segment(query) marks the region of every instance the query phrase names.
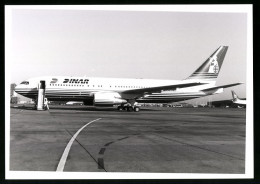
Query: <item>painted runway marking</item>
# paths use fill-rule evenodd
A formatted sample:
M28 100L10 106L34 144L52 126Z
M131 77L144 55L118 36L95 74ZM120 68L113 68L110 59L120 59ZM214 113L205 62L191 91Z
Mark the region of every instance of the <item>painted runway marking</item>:
M128 138L128 136L124 137L117 140L120 141Z
M104 169L104 159L102 158L98 158L98 169Z
M101 148L99 154L102 155L103 155L106 149L107 148Z
M101 148L99 152L98 165L98 169L102 169L106 171L105 167L104 166L104 154L106 150L106 148L102 147L104 148ZM125 139L129 138L129 136L125 136L127 137L120 138L115 141L112 141L105 144L104 146L107 147L112 144L118 141L121 141ZM138 134L133 134L136 135Z
M77 131L70 140L66 147L60 160L58 166L56 170L58 172L63 172L66 162L70 149L74 141L78 135L84 128L92 123L101 119L103 118L99 118L97 119L92 121L86 124Z
M113 143L115 143L113 141L108 143L107 143L103 146L108 146Z

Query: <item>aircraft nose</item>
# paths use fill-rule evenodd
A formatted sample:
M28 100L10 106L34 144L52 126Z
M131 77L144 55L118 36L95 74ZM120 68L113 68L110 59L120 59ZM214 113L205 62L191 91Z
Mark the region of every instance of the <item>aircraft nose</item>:
M20 93L21 91L21 85L17 85L14 89L14 90L16 93Z
M19 85L17 85L14 89L14 90L16 93Z

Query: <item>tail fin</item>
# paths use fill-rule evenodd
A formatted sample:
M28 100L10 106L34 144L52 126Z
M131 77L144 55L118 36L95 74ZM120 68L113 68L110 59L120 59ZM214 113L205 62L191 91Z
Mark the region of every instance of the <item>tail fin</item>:
M239 98L233 90L231 90L232 94L233 100L234 101L238 100Z
M204 80L215 81L218 76L220 70L226 53L228 48L228 46L220 46L202 65L191 75L186 79L199 79Z

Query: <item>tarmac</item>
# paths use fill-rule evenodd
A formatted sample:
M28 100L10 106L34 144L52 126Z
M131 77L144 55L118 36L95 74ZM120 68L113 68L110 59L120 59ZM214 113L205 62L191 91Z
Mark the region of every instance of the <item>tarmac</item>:
M99 108L80 106L52 106L46 111L36 111L30 106L12 106L10 122L10 171L25 171L102 172L132 172L165 173L202 173L245 174L245 140L246 110L231 108L172 108L161 107L153 108L141 107L141 112L120 112L113 108Z

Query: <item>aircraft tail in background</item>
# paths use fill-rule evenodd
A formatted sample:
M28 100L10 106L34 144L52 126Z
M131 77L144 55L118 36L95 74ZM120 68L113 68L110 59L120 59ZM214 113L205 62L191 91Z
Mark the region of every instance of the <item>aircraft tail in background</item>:
M233 99L233 101L239 100L239 98L233 90L231 90L232 95Z
M245 106L246 104L246 100L244 97L243 99L238 97L234 91L233 90L231 91L232 93L233 100L232 100L234 104L240 105L241 106Z

